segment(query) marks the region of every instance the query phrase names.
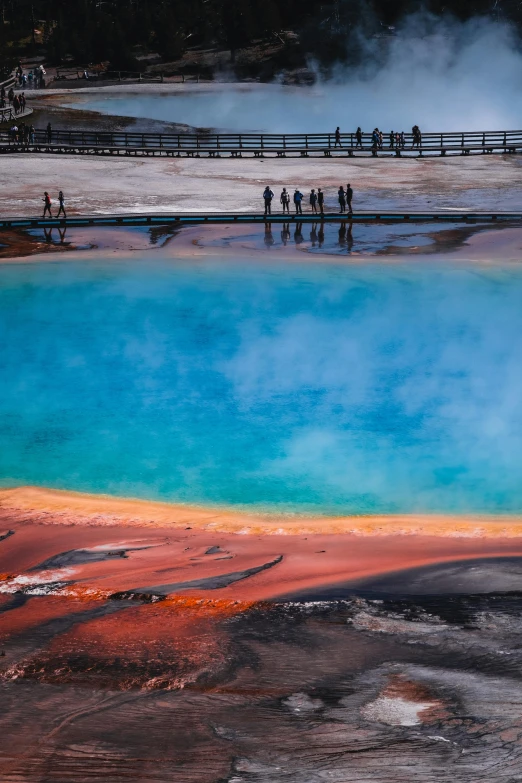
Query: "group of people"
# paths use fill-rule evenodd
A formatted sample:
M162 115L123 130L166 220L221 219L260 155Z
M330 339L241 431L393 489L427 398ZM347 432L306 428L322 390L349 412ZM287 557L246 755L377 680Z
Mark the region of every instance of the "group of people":
M18 86L24 88L28 87L36 89L45 87L45 79L46 71L42 65L35 66L26 73L24 71L21 63L19 63L15 72L16 81Z
M396 132L391 130L388 136L389 144L389 149L405 149L406 145L406 141L404 132ZM371 138L371 146L373 150L382 150L384 147L384 133L377 127L372 131ZM422 134L418 125L412 126L412 147L420 147L422 143ZM359 126L355 133L355 149L363 149L363 131ZM335 137L334 148L342 146L342 137L339 125L335 130L334 139Z
M302 204L305 195L296 187L292 197L286 187L283 187L279 200L282 207L283 214L290 214L290 204L292 200L293 202L296 215L303 215ZM345 189L342 184L339 188L337 194L340 209L339 212L352 214L352 209L353 189L349 183ZM311 190L308 197L308 202L312 213L324 215L324 211L325 199L323 190L320 188ZM265 217L272 214L272 203L275 195L268 184L263 192L264 210Z
M7 93L4 85L0 89L0 109L6 108L7 104L13 107L15 115L24 112L26 107L26 100L25 93L15 94L12 86Z
M19 126L16 123L11 126L9 130L9 137L13 144L14 143L34 144L36 131L33 125L28 126L22 121Z
M51 209L52 205L52 201L49 193L45 190L43 201L44 205L43 218L47 217L52 218L53 217ZM58 196L59 209L57 215L54 217L59 217L62 213L64 218L66 218L65 201L63 191L60 190Z

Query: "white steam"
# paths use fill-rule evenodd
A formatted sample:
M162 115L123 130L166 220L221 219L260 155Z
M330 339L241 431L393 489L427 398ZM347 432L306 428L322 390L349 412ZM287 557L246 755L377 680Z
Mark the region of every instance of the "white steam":
M439 20L429 16L418 14L409 17L393 37L358 40L357 49L362 51L361 66L339 65L327 80L320 78L314 87L291 87L280 84L187 84L171 93L166 84L156 93L119 90L80 95L74 105L90 108L104 113L148 118L186 124L198 128L216 128L235 132L253 131L297 133L333 132L339 124L343 132L354 132L359 125L367 133L377 126L385 132L408 130L416 123L426 132L470 131L516 129L522 127L521 87L522 83L522 54L520 42L512 26L484 18L476 18L466 22Z

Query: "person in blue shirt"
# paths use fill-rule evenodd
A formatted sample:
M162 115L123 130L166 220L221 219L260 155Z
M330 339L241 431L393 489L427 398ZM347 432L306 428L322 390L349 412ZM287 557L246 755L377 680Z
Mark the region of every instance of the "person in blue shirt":
M296 212L296 214L302 214L302 204L303 194L297 189L296 188L294 194L293 198L295 206Z

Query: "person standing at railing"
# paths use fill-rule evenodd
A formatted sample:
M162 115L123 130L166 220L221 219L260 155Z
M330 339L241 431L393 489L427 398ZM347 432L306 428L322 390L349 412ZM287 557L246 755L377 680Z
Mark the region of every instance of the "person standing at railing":
M289 213L290 196L286 188L284 187L281 193L280 198L280 203L282 204L283 210L283 214L287 213L288 215Z
M389 137L390 149L394 149L395 135L393 130L392 130L389 135Z
M335 132L335 142L334 147L338 147L336 146L342 147L341 140L341 135L340 128L338 125Z
M314 188L310 191L309 201L311 208L312 213L318 214L317 213L317 195Z
M52 127L50 122L49 121L46 127L46 140L49 145L52 141Z
M356 148L360 148L361 149L363 148L362 141L362 132L361 127L358 127L355 135L356 137Z
M30 144L34 144L35 142L35 129L32 123L29 129L29 142Z

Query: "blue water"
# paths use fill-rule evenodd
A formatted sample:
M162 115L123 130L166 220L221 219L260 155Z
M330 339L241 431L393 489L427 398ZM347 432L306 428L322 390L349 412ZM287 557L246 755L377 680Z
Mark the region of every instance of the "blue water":
M58 260L0 266L0 478L3 486L23 483L193 503L224 504L292 512L347 513L413 511L521 511L522 503L522 266L484 267L417 262L350 265L331 263L206 259L177 260L158 257L158 250L121 260L79 260L72 253Z

